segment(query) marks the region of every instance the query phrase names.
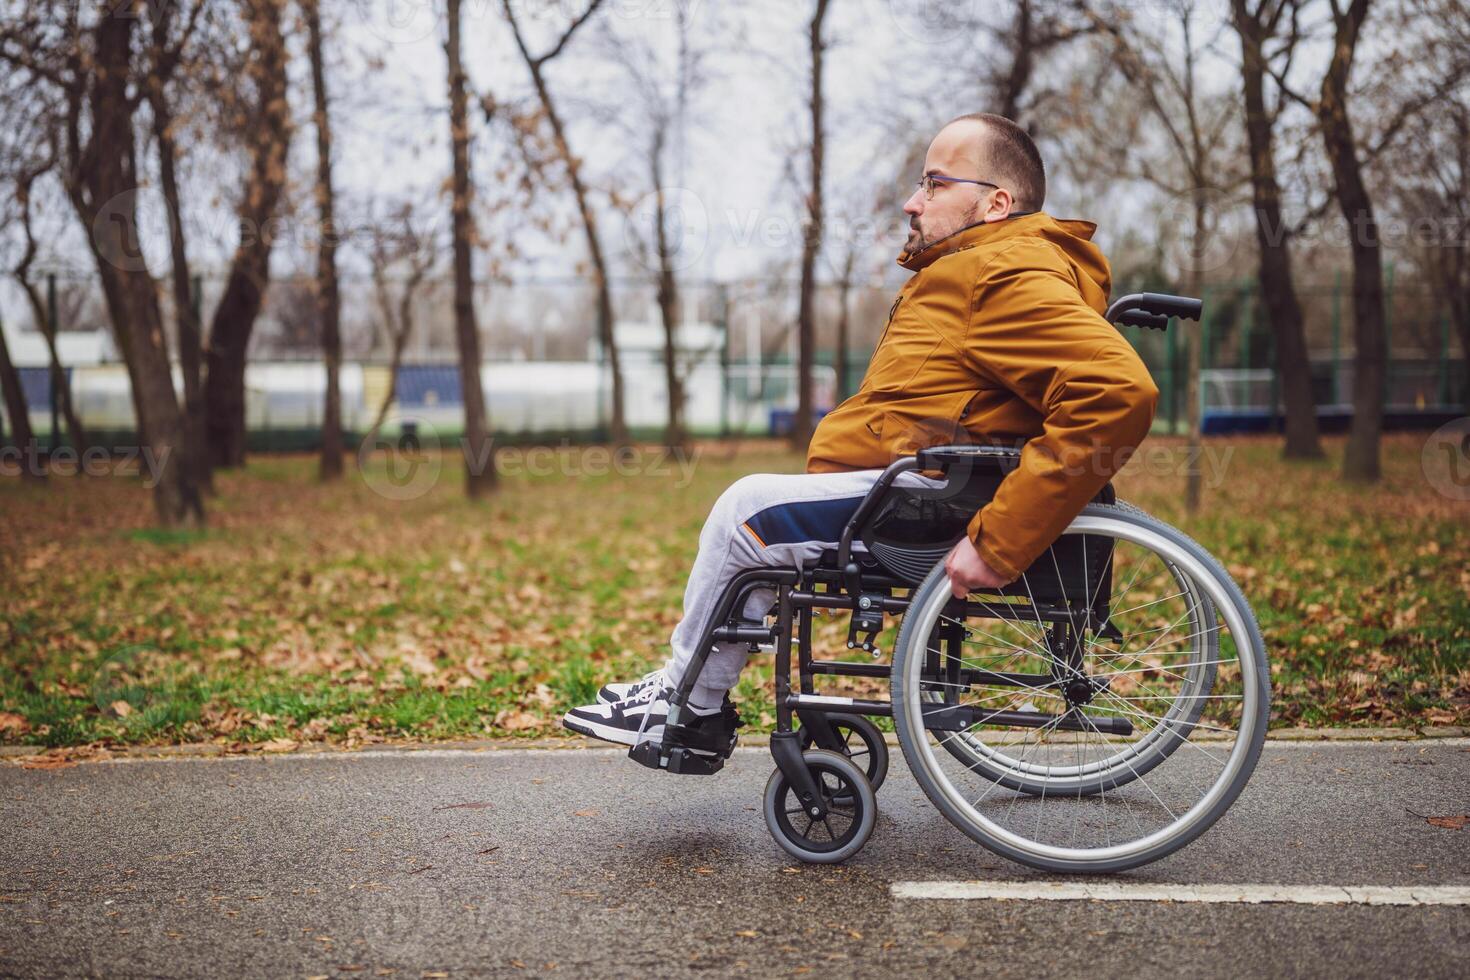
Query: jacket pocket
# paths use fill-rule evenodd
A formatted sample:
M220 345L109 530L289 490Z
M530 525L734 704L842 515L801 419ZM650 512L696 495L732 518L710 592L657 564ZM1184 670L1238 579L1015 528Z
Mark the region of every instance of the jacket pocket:
M878 416L875 425L869 420L869 429L877 435L885 456L891 461L933 446L969 443L975 441L959 423L975 394L972 390L920 397L896 403Z

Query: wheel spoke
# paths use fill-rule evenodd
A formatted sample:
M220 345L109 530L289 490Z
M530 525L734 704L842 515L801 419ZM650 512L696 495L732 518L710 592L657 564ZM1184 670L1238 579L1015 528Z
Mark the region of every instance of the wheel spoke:
M966 831L1012 855L1053 870L1127 867L1166 853L1218 817L1253 767L1265 721L1262 647L1256 627L1229 577L1197 546L1133 511L1090 508L1003 593L973 593L957 604L938 575L912 594L893 674L905 679L894 720L920 786ZM1037 712L1029 725L985 722L998 712ZM907 739L920 740L915 755Z

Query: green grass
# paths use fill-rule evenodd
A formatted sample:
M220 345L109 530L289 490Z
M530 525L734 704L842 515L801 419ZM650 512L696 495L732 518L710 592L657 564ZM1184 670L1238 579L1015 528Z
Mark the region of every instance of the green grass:
M53 479L44 490L0 480L0 713L0 741L41 746L215 742L246 745L280 740L437 739L551 733L565 708L591 700L602 683L633 678L664 659L705 515L723 488L748 472L799 472L801 457L758 443L731 459L707 448L686 488L671 474L511 476L484 502L464 500L460 474L449 458L430 492L403 502L378 495L355 469L340 485L319 486L312 456L256 457L244 471L220 472L206 531L156 531L148 491L134 478ZM1396 436L1385 441L1385 479L1371 488L1342 485L1336 461L1285 465L1274 441L1247 439L1209 445L1231 451L1226 481L1208 489L1199 515L1181 513L1183 472L1131 465L1116 481L1121 496L1186 529L1230 568L1256 609L1273 661L1274 725L1420 725L1470 722L1470 511L1430 489L1419 468L1420 437ZM748 725L769 728L774 712L770 657L756 656L734 692ZM845 620L832 619L817 628L819 653L844 656ZM873 682L856 681L841 690L882 695Z

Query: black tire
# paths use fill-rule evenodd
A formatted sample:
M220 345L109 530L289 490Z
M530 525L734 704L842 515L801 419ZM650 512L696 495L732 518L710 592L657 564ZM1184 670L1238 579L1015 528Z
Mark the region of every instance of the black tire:
M892 698L897 736L907 764L927 796L954 825L992 851L1023 864L1052 872L1115 872L1150 863L1188 844L1211 826L1239 795L1259 759L1269 718L1269 670L1263 641L1248 602L1220 563L1183 533L1133 508L1089 504L1069 528L1070 533L1109 533L1147 549L1190 579L1210 601L1228 626L1240 675L1239 694L1212 696L1241 698L1240 719L1227 750L1214 744L1202 752L1221 763L1221 772L1192 806L1177 815L1160 800L1170 820L1158 833L1142 832L1132 841L1054 842L1046 838L1063 823L1047 817L1067 802L1061 795L1031 797L1025 823L1007 827L1012 811L999 812L998 802L1013 808L1012 802L973 797L955 788L941 761L950 754L936 749L924 724L925 707L923 669L930 635L949 600L949 583L942 564L937 566L915 592L900 629L892 672ZM1185 733L1180 741L1187 744L1192 731L1212 727L1192 720L1169 720L1168 728ZM1080 806L1091 805L1094 818L1103 803L1081 804L1084 794L1075 792ZM1108 785L1108 795L1125 780ZM1150 793L1154 792L1141 777L1138 782ZM1106 794L1086 799L1107 802ZM1037 814L1033 832L1029 815ZM1084 824L1072 823L1073 834Z
M882 732L867 718L860 715L840 714L834 713L825 715L827 721L837 732L838 736L844 743L844 748L841 752L863 770L875 794L885 781L889 765L889 752ZM803 727L799 732L803 752L816 747L814 735Z
M790 855L806 863L838 863L858 852L871 835L876 818L876 798L861 769L844 755L824 750L803 752L803 758L822 790L829 813L820 823L807 817L780 768L773 772L766 786L763 808L768 828L778 844ZM802 819L807 821L805 828L798 825Z

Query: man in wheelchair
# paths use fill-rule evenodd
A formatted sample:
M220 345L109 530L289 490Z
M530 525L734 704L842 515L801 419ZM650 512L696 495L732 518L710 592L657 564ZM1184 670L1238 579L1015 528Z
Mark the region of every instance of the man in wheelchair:
M745 569L808 566L837 543L845 526L888 463L928 446L964 441L1023 447L1018 467L973 518L945 561L954 596L1011 583L1045 550L1103 487L1150 430L1158 391L1137 353L1104 316L1111 284L1108 262L1091 240L1094 224L1054 219L1042 211L1046 176L1038 149L1025 131L1004 117L976 113L950 121L931 142L918 186L903 207L912 229L898 263L914 274L900 290L858 392L825 416L811 438L804 474L754 474L736 481L718 500L704 526L684 598L684 617L671 636L672 655L664 666L635 681L603 687L598 702L566 713L565 728L626 746L661 740L670 707L668 697L682 681L726 587ZM752 647L746 642L715 643L679 717L685 725L700 717L727 723L735 715L728 698ZM776 598L772 590L751 591L741 612L759 624ZM912 470L898 475L898 485L940 486L942 481Z

